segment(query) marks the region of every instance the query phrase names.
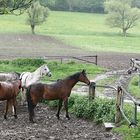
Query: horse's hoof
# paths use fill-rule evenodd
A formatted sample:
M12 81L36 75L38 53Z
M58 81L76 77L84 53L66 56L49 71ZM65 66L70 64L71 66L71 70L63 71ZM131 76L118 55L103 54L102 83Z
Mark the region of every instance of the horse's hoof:
M35 121L34 120L30 118L31 119L29 119L31 123L35 123Z
M68 116L65 117L69 120L70 120L70 117Z
M5 115L4 114L4 119L7 120L7 116Z
M33 124L37 122L33 120L29 122L31 122Z
M58 114L56 114L57 119L59 120L60 118Z
M17 115L14 115L15 119L19 118L17 116Z
M65 117L69 120L70 120L70 117Z

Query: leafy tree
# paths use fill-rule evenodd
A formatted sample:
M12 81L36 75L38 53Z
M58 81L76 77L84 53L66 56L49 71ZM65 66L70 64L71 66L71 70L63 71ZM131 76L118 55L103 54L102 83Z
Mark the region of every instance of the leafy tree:
M140 0L133 0L132 2L132 6L135 7L140 8Z
M43 5L47 5L50 9L55 10L73 11L86 12L94 12L103 13L104 11L104 1L106 0L40 0L41 4Z
M131 7L132 1L133 0L107 0L105 3L105 9L108 13L107 20L106 18L107 24L111 27L116 27L121 29L122 31L124 36L126 36L127 30L134 27L139 19L140 17L140 12L138 8L133 8Z
M24 9L27 9L31 4L33 0L0 0L0 14L5 14L14 13L15 10L19 10L19 13L18 14L24 13L22 12L26 10Z
M47 7L41 6L39 1L34 2L32 5L31 5L27 11L28 15L27 24L29 24L31 26L32 34L35 34L35 26L38 25L42 24L46 19L48 17L49 13L49 9Z

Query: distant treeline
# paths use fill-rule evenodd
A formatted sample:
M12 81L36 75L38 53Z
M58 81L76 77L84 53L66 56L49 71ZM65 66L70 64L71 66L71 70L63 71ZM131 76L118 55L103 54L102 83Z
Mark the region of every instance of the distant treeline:
M104 1L106 0L40 0L41 4L45 6L46 6L52 10L65 11L71 11L84 12L99 13L104 13ZM135 7L136 7L140 8L140 0L133 0L132 2L132 6Z

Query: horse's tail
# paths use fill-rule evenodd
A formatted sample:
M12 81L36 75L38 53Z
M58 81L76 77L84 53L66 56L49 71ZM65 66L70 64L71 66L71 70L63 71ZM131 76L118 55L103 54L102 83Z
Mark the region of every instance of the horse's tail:
M34 116L33 107L33 106L30 90L31 92L31 85L27 88L26 89L26 94L28 106L28 109L30 117L33 116Z

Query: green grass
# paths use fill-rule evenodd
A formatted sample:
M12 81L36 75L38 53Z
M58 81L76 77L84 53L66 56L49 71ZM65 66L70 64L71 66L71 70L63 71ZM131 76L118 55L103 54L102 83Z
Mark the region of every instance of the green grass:
M140 38L140 24L132 29L131 28L128 32L128 36L126 37L121 36L121 30L116 28L109 28L105 23L106 14L98 14L71 12L57 12L51 11L49 16L46 22L41 25L36 27L36 33L39 34L48 35L52 36L61 40L65 43L68 44L73 45L81 49L86 50L93 52L104 51L109 52L107 51L116 52L136 53L140 53L140 46L139 48L140 41L139 36ZM0 33L3 34L11 33L11 34L15 33L26 34L24 33L30 34L31 32L30 26L25 24L27 15L25 12L25 14L20 16L8 15L1 15L0 22Z
M93 79L94 76L98 74L103 72L104 70L101 68L95 65L91 64L77 63L73 61L65 63L62 63L54 61L49 61L51 62L47 62L47 64L49 68L52 73L52 77L50 78L49 79L46 75L43 79L44 81L53 80L62 79L77 72L82 71L84 69L86 70L87 76L89 79ZM18 72L20 73L28 71L30 72L34 72L38 67L42 65L41 62L44 63L39 59L38 58L35 62L34 59L15 59L17 60L7 61L0 61L0 72ZM39 66L38 60L39 60L40 64ZM43 62L46 63L45 61Z
M113 132L120 134L121 134L123 139L121 140L139 140L140 138L140 132L139 134L140 130L140 113L138 113L137 116L137 122L138 122L137 126L135 126L129 127L128 123L126 123L125 119L123 120L120 126L121 127L117 127L113 128ZM130 121L133 121L134 113L133 115L134 108L135 107L129 104L130 103L125 103L124 108L126 116L128 117Z
M129 87L129 90L132 95L137 98L140 99L140 88L138 83L139 81L139 76L137 75L138 76L134 76L131 80L128 87Z
M140 130L140 126L132 128L130 128L126 125L121 125L123 126L114 129L113 132L121 134L123 136L123 140L139 140L140 138L140 132L139 134Z

